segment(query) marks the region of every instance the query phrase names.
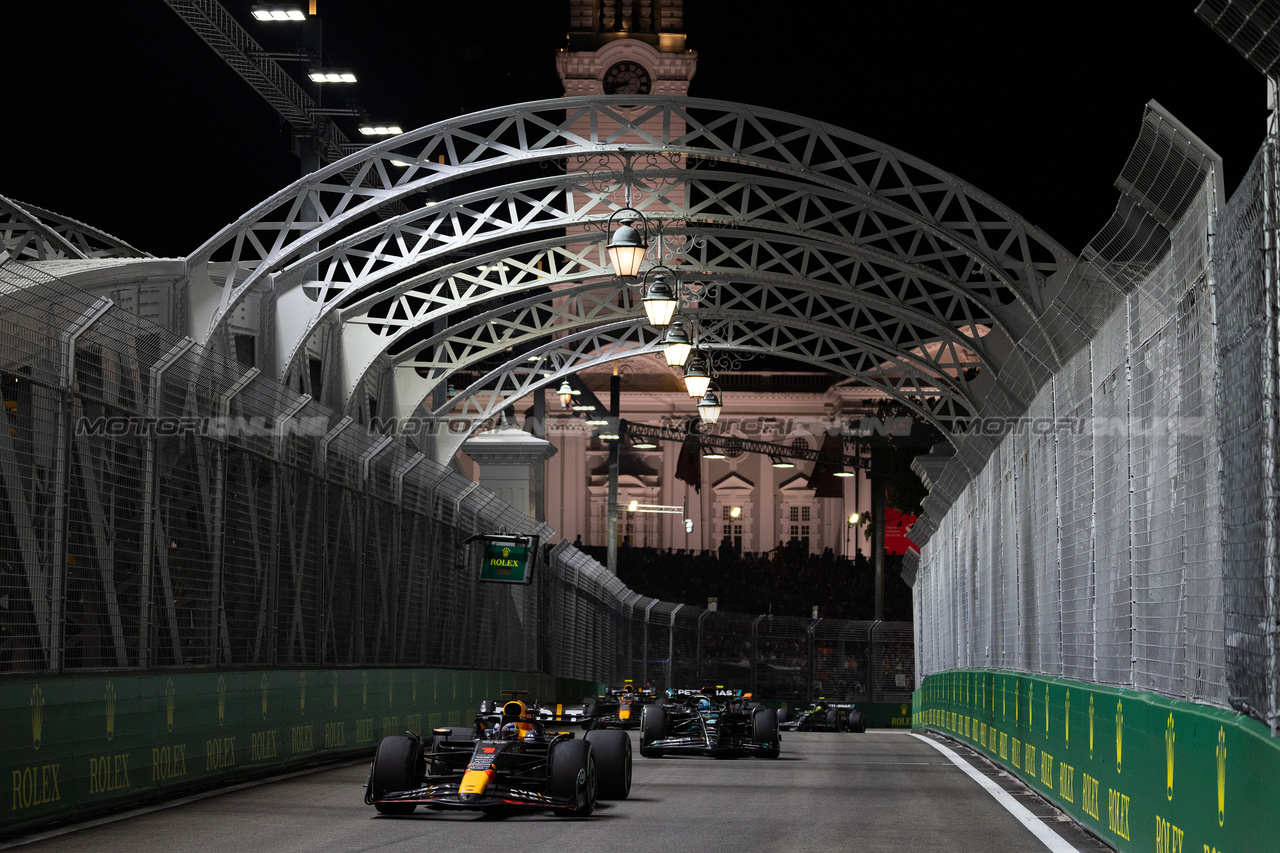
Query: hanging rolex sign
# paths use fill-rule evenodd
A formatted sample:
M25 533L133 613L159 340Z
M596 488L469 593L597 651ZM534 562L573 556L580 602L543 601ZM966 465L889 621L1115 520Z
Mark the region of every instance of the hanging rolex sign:
M480 580L486 582L525 584L530 582L536 558L539 539L537 535L514 535L478 534L469 538L466 544L474 544L480 560Z

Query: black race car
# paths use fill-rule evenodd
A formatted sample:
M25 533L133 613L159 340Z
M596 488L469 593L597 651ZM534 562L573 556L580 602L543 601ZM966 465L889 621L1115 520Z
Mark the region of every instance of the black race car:
M823 699L798 712L793 717L788 708L778 710L779 725L781 729L792 731L833 731L866 732L865 718L862 712L856 710L855 705L851 703L827 703Z
M417 734L384 737L376 752L366 786L365 801L383 814L408 815L421 805L429 809L501 810L506 809L550 809L563 816L589 816L599 799L626 799L631 785L631 744L628 734L618 731L592 731L579 738L572 732L552 731L528 714L528 707L518 698L524 691L503 691L510 699L498 711L485 702L473 728L449 727L434 730L429 743Z
M727 757L749 756L775 758L780 754L780 737L776 712L750 700L750 695L722 688L704 688L699 690L670 690L662 701L645 705L642 713L640 751L643 756L656 758L668 754L694 754Z
M629 678L620 688L611 688L605 695L583 698L583 724L585 728L619 728L630 729L639 727L642 708L647 704L657 702L659 698L655 691L638 689Z

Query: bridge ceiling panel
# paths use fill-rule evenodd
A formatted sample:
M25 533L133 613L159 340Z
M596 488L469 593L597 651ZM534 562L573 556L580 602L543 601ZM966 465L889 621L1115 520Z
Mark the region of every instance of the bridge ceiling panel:
M1070 254L993 199L929 164L856 134L783 113L706 100L628 97L559 99L475 113L395 137L308 176L264 202L197 250L189 264L220 263L222 299L207 333L218 335L229 312L254 290L302 290L312 307L288 318L276 370L285 374L311 333L335 315L354 334L378 336L378 347L361 347L442 377L477 359L486 364L517 339L524 346L638 313L634 296L612 282L602 264L605 224L624 198L658 226L682 276L719 284L699 306L709 345L768 351L881 384L891 381L878 372L913 373L920 388L947 385L950 427L979 406L975 397L1001 389L1014 406L1057 365L1059 347L1042 319L1075 263ZM986 376L967 383L961 363ZM363 378L376 357L355 372Z

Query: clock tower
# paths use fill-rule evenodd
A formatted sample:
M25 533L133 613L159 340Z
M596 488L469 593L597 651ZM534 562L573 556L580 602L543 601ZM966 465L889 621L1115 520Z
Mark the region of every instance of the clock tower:
M683 28L683 0L570 0L568 44L557 56L557 68L567 96L613 94L685 96L696 67L696 53L686 49Z

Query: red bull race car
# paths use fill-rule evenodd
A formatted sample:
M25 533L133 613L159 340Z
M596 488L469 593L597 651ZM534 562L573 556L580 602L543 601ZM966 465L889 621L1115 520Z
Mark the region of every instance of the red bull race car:
M806 709L793 712L785 708L778 711L780 729L792 731L833 731L866 732L865 716L851 703L829 703L821 699Z
M386 815L409 815L419 806L435 810L496 810L549 809L562 816L590 816L599 799L626 799L631 787L631 741L625 731L590 731L580 738L572 732L550 730L531 715L520 697L524 691L503 691L510 698L498 709L486 702L472 727L435 728L429 741L412 732L383 738L376 752L366 786L365 802Z
M645 705L642 713L640 747L641 756L657 758L667 754L686 754L734 757L744 756L776 758L780 755L780 733L775 711L752 701L750 695L716 686L716 688L669 690L663 701Z

